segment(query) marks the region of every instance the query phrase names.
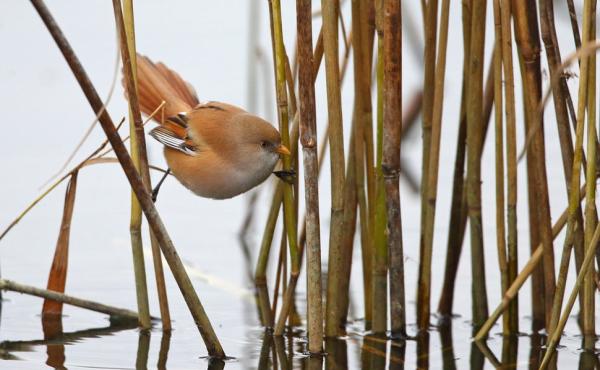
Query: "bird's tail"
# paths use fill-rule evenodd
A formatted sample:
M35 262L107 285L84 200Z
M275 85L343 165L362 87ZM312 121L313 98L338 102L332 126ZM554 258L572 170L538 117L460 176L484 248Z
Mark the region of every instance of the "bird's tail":
M166 119L183 112L187 112L200 103L192 86L181 78L176 72L170 69L162 63L154 63L148 57L137 54L137 71L138 97L140 109L145 115L149 116L165 101L164 107L156 113L153 117L159 123L164 124Z

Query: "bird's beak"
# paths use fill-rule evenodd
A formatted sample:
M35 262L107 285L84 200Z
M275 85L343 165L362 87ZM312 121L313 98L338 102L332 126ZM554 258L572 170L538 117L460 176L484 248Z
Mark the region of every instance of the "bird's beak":
M276 152L283 155L291 155L291 153L287 147L281 144L275 149L275 153Z

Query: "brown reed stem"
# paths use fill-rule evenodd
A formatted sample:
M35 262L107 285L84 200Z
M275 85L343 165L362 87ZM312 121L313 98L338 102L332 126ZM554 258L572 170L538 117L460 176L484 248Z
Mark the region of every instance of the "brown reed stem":
M138 321L139 317L136 312L129 310L115 307L75 297L51 290L42 289L18 283L10 280L0 279L0 290L12 291L35 296L40 297L54 301L65 303L74 306L97 312L103 313L109 315L114 319L125 319Z
M296 4L297 13L298 57L298 80L300 104L300 141L303 147L306 212L306 230L307 274L308 283L307 294L307 305L309 348L310 353L319 353L323 351L323 324L322 301L320 229L318 195L318 170L315 98L313 70L312 33L311 0L299 0Z
M344 183L345 173L342 118L338 47L338 26L339 2L335 0L322 0L323 18L324 53L325 57L330 149L331 159L331 189L332 199L330 228L327 291L325 323L325 336L338 336L342 331L340 324L343 319L338 297L342 277L341 260L342 248L344 204Z
M589 56L589 70L587 84L587 152L588 160L586 166L586 193L587 191L585 211L584 244L586 249L591 249L595 253L595 246L592 242L594 231L598 222L596 207L596 193L597 149L596 116L596 54L594 53ZM591 263L584 278L582 290L583 303L582 314L582 329L584 348L587 350L593 350L595 346L595 293L596 289L594 264ZM584 35L584 42L589 42L596 34L596 2L590 2L589 7L583 11L590 13L590 19L589 34Z
M538 113L537 108L542 97L541 86L541 69L539 52L540 46L538 26L536 17L537 13L535 2L528 0L515 3L514 13L516 42L523 60L523 75L526 123L530 129L539 123L541 129L535 131L528 155L532 164L530 168L533 172L533 187L534 207L530 208L531 212L537 213L537 223L539 227L539 235L545 249L543 266L544 280L545 325L549 328L555 285L554 258L551 227L551 221L546 170L545 165L545 145L543 135L543 118Z
M417 323L419 330L427 330L429 326L430 314L430 282L427 277L431 274L427 267L431 262L425 244L425 240L428 205L427 204L429 181L430 167L431 137L435 89L436 39L437 34L438 0L429 0L426 4L424 18L425 35L424 58L424 68L422 130L422 158L421 201L421 227L419 249L420 250L418 287L417 292Z
M507 285L515 281L518 271L518 242L517 219L517 196L518 192L517 177L517 144L514 75L511 20L512 14L511 1L503 0L501 8L501 47L504 81L506 134L507 204L506 219L507 229L506 241L507 245ZM508 332L513 333L518 332L519 323L518 296L511 301L508 311Z
M382 168L385 185L387 217L387 245L389 256L390 304L391 331L393 335L406 337L405 289L404 278L404 262L399 184L402 122L402 32L401 4L394 0L385 0L383 21L384 65L383 157ZM448 4L449 0L444 0L444 5Z
M534 250L529 259L515 279L508 288L501 302L486 321L481 327L475 336L473 340L480 340L485 338L490 330L497 320L517 294L519 290L533 272L542 258L543 252L543 245L540 243ZM567 223L569 211L569 208L566 208L555 223L552 229L552 235L554 239L557 236ZM580 189L579 196L580 202L585 196L585 186Z
M364 1L352 1L352 28L354 36L352 40L354 64L354 114L353 125L354 141L352 146L354 153L349 155L349 162L353 158L355 166L354 172L357 201L359 205L360 215L360 228L364 295L364 306L365 328L370 330L372 318L372 265L373 261L372 238L370 234L370 213L367 196L365 192L365 156L366 136L365 132L367 127L372 127L371 84L371 64L370 53L367 47L368 29L366 29L366 11ZM368 168L373 164L366 163L367 171L372 172Z
M466 190L466 179L464 175L465 167L466 136L467 126L466 104L467 100L468 77L463 77L463 90L459 123L459 131L457 139L457 148L454 168L452 202L449 229L454 231L448 234L446 261L443 285L438 308L440 316L440 324L448 323L451 316L458 265L462 250L462 246L468 218ZM483 127L482 139L486 139L493 105L494 91L493 64L488 69L489 71L486 82L484 94ZM481 141L481 152L486 141ZM469 67L466 62L464 68ZM466 69L463 73L469 73Z
M475 277L472 282L473 325L477 327L483 324L488 315L485 270L481 205L481 148L483 129L483 57L485 36L486 0L472 2L471 36L469 70L470 75L468 89L467 114L467 198L469 221L470 225L472 276Z
M431 270L434 234L434 230L436 209L439 163L444 95L444 89L446 66L446 58L449 16L449 0L442 0L442 7L439 42L438 46L434 88L433 109L431 125L429 160L427 170L426 196L424 216L426 220L422 224L424 231L422 232L423 242L420 264L419 292L422 296L421 302L423 306L418 308L421 313L420 329L428 328L430 314Z
M112 120L105 109L99 116L100 123L116 155L131 186L134 190L150 226L157 237L160 246L205 343L210 356L217 358L224 358L225 354L189 278L164 225L152 201L150 194L146 189L127 151L116 130ZM65 37L42 0L30 0L48 29L61 51L90 104L93 110L98 114L102 108L102 102L89 78Z
M557 326L550 338L547 347L547 349L540 366L540 370L543 370L547 368L557 346L576 299L582 287L583 281L591 268L596 248L600 239L600 224L598 224L595 229L589 245L586 250L584 259L579 273L576 280L575 285L570 295L565 308L563 311ZM583 44L585 45L585 32Z
M493 3L495 34L495 41L493 54L494 62L494 91L495 135L495 180L496 202L496 241L498 253L498 260L501 279L501 294L503 295L506 291L508 284L507 248L506 243L505 208L504 167L504 159L503 112L503 105L502 70L503 66L502 59L502 49L503 45L502 34L501 5L499 0L494 0ZM509 323L509 315L503 315L503 334L507 336L510 332Z
M77 187L78 171L74 171L70 176L65 195L62 219L54 256L49 275L47 285L48 290L64 293L68 268L68 262L71 224L74 208ZM42 308L42 318L61 318L63 310L62 302L45 299Z

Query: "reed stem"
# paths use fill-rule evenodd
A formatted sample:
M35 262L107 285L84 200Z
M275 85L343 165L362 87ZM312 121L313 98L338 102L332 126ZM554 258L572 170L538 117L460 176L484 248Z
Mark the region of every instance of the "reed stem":
M225 354L219 341L178 255L165 227L139 174L136 170L134 164L118 134L111 118L106 110L100 111L104 108L102 102L94 87L67 40L42 0L30 0L57 44L94 111L98 115L100 123L116 155L131 186L134 190L139 202L151 228L157 237L160 246L203 339L207 348L209 355L215 358L224 358Z
M384 53L383 57L384 63L383 151L382 170L385 184L387 219L387 247L389 255L390 306L391 329L392 335L406 337L405 287L404 278L404 261L399 183L402 122L402 23L400 2L393 0L385 0L384 5L383 33ZM444 4L448 4L449 0L444 0Z
M306 235L308 294L308 307L307 312L308 320L309 352L314 353L321 353L323 349L323 321L322 304L320 232L318 186L318 163L315 102L315 98L313 70L312 33L311 0L299 0L296 4L297 13L298 57L298 80L300 104L300 140L303 147L306 212Z

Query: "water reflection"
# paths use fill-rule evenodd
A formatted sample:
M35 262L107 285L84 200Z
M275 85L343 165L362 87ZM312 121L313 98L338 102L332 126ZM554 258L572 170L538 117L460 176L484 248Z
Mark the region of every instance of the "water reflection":
M259 370L340 370L353 369L386 370L402 370L406 368L451 370L467 368L473 370L481 370L485 368L508 369L537 369L544 354L542 347L546 338L540 335L522 336L492 337L487 341L472 342L467 339L454 344L451 325L437 328L431 331L406 340L390 339L381 336L352 333L345 339L326 339L325 344L326 356L310 356L306 354L306 339L303 332L292 332L286 336L274 337L270 330L265 330L261 338L257 340L256 347L259 351L243 355L244 359L234 361L206 360L206 369L213 370L255 368ZM84 339L98 339L125 330L136 329L135 324L127 323L64 333L62 319L42 320L43 339L23 341L4 341L0 343L0 358L7 360L20 359L15 353L39 351L39 346L44 346L46 351L46 364L55 369L66 369L65 346L75 346ZM149 358L157 358L156 369L167 370L172 333L138 331L135 369L154 368L154 364L149 363ZM584 370L600 368L599 355L591 351L579 351L576 361L569 361L569 368ZM558 369L560 356L569 356L573 351L559 351L549 369ZM159 354L152 353L151 340L154 335L156 341L160 337ZM525 354L519 362L519 345L525 346ZM469 356L455 358L457 351ZM435 344L439 334L439 346Z

